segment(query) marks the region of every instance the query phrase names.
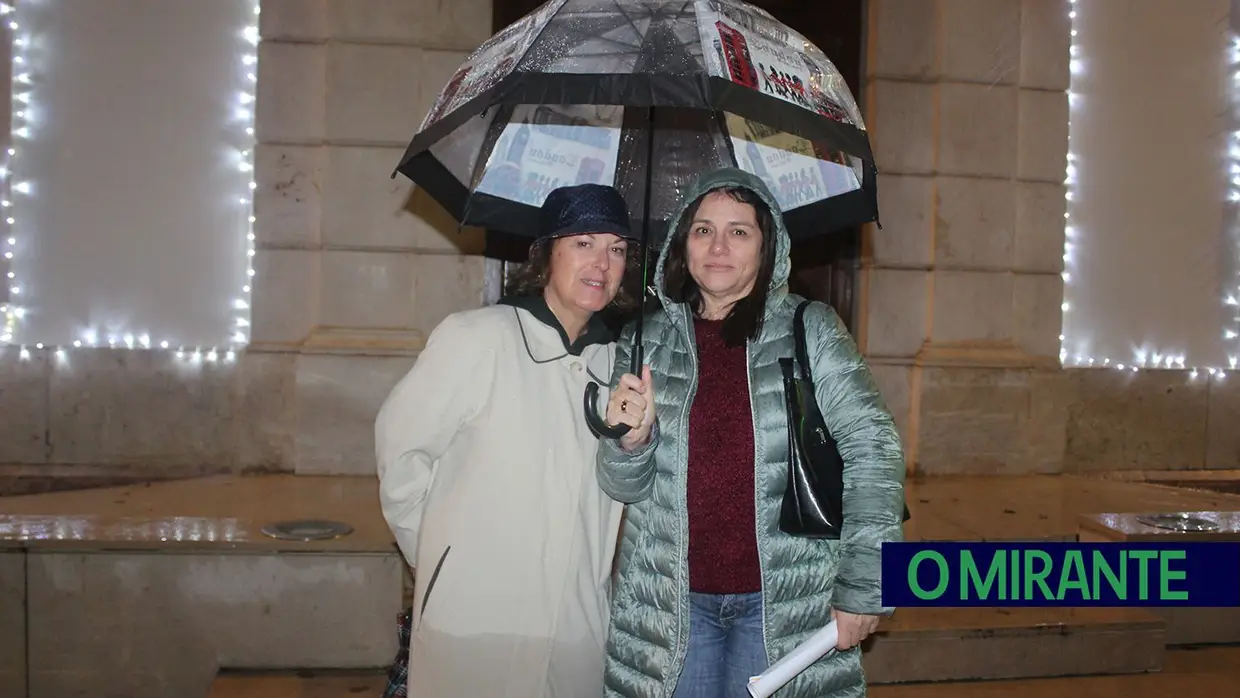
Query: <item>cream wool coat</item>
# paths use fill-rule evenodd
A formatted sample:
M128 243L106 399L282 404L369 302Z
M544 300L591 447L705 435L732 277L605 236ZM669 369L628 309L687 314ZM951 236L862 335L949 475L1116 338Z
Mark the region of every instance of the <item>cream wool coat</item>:
M582 698L602 695L610 579L622 508L599 487L594 464L598 442L582 418L582 394L592 375L602 386L599 404L605 404L615 345L590 344L577 356L568 353L560 333L524 309L501 305L451 315L434 331L412 370L397 384L377 415L376 438L382 509L404 556L416 572L409 668L410 698Z

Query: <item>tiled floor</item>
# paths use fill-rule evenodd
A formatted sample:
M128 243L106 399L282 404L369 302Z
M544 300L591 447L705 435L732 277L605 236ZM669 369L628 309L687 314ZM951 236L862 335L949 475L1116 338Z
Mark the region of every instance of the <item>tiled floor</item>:
M1154 674L983 682L956 682L937 684L913 684L893 686L870 686L869 698L1061 698L1075 694L1088 698L1172 698L1178 696L1209 696L1213 698L1235 698L1240 695L1240 647L1216 647L1196 650L1176 650L1168 653L1164 671ZM382 673L326 673L301 675L230 675L217 678L208 698L347 698L353 696L379 696L387 680Z
M217 677L207 698L379 698L386 686L386 674L378 672L325 672L298 675L292 674L236 674Z
M961 540L1070 539L1077 534L1079 514L1203 511L1240 511L1240 496L1150 484L1063 476L1034 476L1000 477L962 476L910 481L907 486L907 499L913 516L906 526L906 537L913 539Z
M4 498L0 503L0 545L87 547L93 543L141 547L189 549L241 549L352 552L391 551L394 541L379 509L377 480L370 477L257 476L215 477L112 488L53 493ZM326 519L346 523L355 531L336 540L288 543L264 536L260 530L269 523L294 519Z
M0 517L0 546L111 543L154 546L205 547L353 551L390 550L394 541L378 509L377 480L369 477L321 477L282 475L222 476L111 488L53 493L3 498ZM1075 536L1079 514L1086 513L1220 510L1240 512L1240 496L1137 483L1062 476L993 477L969 476L914 480L907 483L907 500L913 517L906 525L907 539L963 540L1064 539ZM355 532L339 540L288 545L261 535L261 527L276 520L303 519L330 519L350 524Z
M379 511L377 482L371 477L298 477L290 475L257 475L162 482L148 485L11 497L0 500L0 546L39 547L49 546L201 549L390 552L394 542ZM1025 476L1019 477L952 477L909 481L906 494L913 519L906 526L907 539L984 540L1072 539L1081 514L1137 512L1240 511L1240 496L1130 482L1072 477ZM1240 698L1240 648L1171 653L1161 674L1004 682L873 687L875 698L1002 696L1028 698L1061 695L1065 689L1081 688L1088 696L1134 698L1181 693ZM280 676L227 680L220 684L235 691L218 695L315 698L339 695L377 695L383 677L364 675L333 675L314 679ZM889 630L918 634L941 633L944 628L1019 627L1043 624L1020 610L977 609L972 611L930 609L927 613L898 614ZM287 519L332 519L352 525L354 533L338 540L288 543L271 539L260 533L264 524ZM1096 612L1063 611L1089 625L1125 623L1118 610L1101 619Z

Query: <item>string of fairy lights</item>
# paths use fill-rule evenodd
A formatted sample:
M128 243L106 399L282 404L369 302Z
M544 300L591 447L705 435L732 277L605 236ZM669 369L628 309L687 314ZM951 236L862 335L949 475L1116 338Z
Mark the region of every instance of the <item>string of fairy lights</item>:
M33 183L20 179L21 144L34 137L35 123L29 117L38 70L29 57L30 39L24 34L18 5L5 2L0 3L0 18L10 38L12 70L11 135L9 147L0 160L0 204L3 208L4 230L0 246L4 260L5 293L0 293L0 344L15 344L27 312L26 290L15 268L23 247L14 229L22 208L22 199L31 195ZM185 347L169 339L154 340L149 333L122 333L103 336L88 330L70 346L48 346L40 342L18 344L22 357L28 359L31 349L52 351L61 358L69 351L92 348L176 351L177 357L197 361L231 360L247 344L255 249L253 193L256 188L252 149L236 150L236 166L241 173L250 173L236 202L246 213L247 258L245 283L232 303L236 325L227 347ZM1158 370L1187 370L1192 378L1203 372L1221 379L1229 369L1237 369L1237 356L1230 357L1228 367L1188 367L1184 355L1168 351L1137 351L1128 359L1089 355L1070 346L1073 280L1081 232L1072 215L1080 164L1072 140L1072 114L1081 107L1080 95L1070 86L1068 92L1069 108L1067 165L1065 175L1065 214L1063 328L1060 335L1060 361L1066 367L1105 368L1123 371ZM236 96L235 117L252 143L257 70L259 0L253 0L253 19L241 32L243 50L239 53L246 86ZM1228 158L1231 203L1240 205L1240 132L1232 132ZM1068 15L1071 23L1070 66L1072 76L1080 75L1083 65L1077 25L1077 0L1068 0ZM1240 335L1240 287L1222 300L1230 312L1224 338L1233 343ZM1233 37L1228 56L1229 65L1240 66L1240 39ZM1240 70L1234 78L1240 84Z
M1227 149L1228 177L1229 188L1228 201L1233 216L1240 207L1240 131L1230 131ZM1233 31L1228 33L1229 41L1226 64L1232 72L1231 78L1233 90L1232 111L1231 116L1234 129L1237 125L1236 120L1240 115L1240 90L1235 89L1240 87L1240 37ZM1225 316L1230 324L1224 331L1224 338L1234 345L1240 333L1240 286L1235 286L1223 299ZM1233 273L1240 273L1240 259L1233 259ZM1233 356L1229 358L1230 368L1237 369L1237 357Z
M31 80L25 55L27 42L19 33L21 28L14 15L15 9L11 4L0 4L0 13L10 37L12 70L11 127L10 146L6 151L0 171L3 199L0 203L4 208L5 226L4 252L5 288L0 298L3 302L0 308L4 323L0 333L0 342L9 343L13 341L18 322L24 317L25 312L21 304L22 287L13 268L17 244L13 228L14 224L12 196L30 188L26 183L12 183L12 160L16 152L15 145L19 140L29 137L29 127L25 125L29 100L29 87Z
M32 40L23 27L20 3L0 2L0 15L11 44L12 78L10 144L0 166L0 201L4 214L3 249L5 286L0 294L0 345L17 345L22 359L29 359L33 350L50 351L59 359L67 358L72 351L100 348L175 352L177 358L198 362L232 361L249 340L250 315L255 249L253 194L255 190L253 149L259 32L260 0L252 0L252 14L239 35L239 68L243 85L234 96L232 118L245 137L238 140L251 145L241 148L229 146L242 188L235 201L246 222L246 277L237 296L231 302L234 326L231 336L223 346L186 346L171 339L154 339L149 332L120 332L103 334L87 329L70 347L27 341L21 337L22 322L30 313L27 290L17 270L24 244L14 227L23 209L23 200L32 195L35 184L21 178L22 145L35 137L37 124L30 116L38 79L37 62L31 56ZM23 226L22 235L28 236L32 233Z
M1083 74L1084 62L1078 36L1077 0L1068 0L1068 15L1070 22L1070 71L1072 78L1068 93L1069 109L1067 162L1065 176L1065 214L1064 269L1062 273L1064 289L1060 360L1065 367L1110 369L1120 371L1163 370L1186 371L1193 380L1204 374L1221 380L1231 370L1237 369L1237 356L1231 356L1227 367L1187 365L1185 356L1177 352L1136 349L1130 358L1114 359L1108 356L1093 356L1069 345L1079 343L1070 333L1074 307L1071 300L1072 283L1076 270L1076 257L1081 241L1081 231L1073 215L1073 206L1077 199L1075 187L1078 182L1080 162L1073 145L1072 114L1081 108L1081 95L1076 90L1076 76ZM1231 186L1230 201L1240 203L1240 131L1232 135L1229 157ZM1229 64L1240 64L1240 43L1233 43ZM1228 307L1240 306L1240 294L1230 294L1223 300ZM1224 339L1236 340L1240 326L1224 328ZM1240 307L1230 311L1232 325L1240 321ZM1235 79L1240 83L1240 72Z

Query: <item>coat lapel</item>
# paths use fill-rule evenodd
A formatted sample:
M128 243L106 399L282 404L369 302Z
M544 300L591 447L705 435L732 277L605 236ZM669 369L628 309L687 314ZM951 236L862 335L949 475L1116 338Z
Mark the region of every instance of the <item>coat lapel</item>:
M572 356L582 357L591 372L605 377L611 375L611 364L603 365L606 359L596 359L600 348L606 348L614 342L613 334L597 314L588 322L582 334L570 344L566 332L541 295L535 296L513 296L500 299L499 304L512 306L531 359L538 363L544 363ZM612 351L600 352L609 357Z
M550 326L538 318L528 309L518 306L514 311L522 333L526 341L526 347L532 359L537 363L544 363L557 360L569 355L559 330Z

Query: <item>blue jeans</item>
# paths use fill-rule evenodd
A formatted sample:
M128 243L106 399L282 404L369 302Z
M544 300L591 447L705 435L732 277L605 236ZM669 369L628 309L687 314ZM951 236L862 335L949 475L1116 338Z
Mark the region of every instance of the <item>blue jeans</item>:
M768 667L763 634L762 594L756 593L722 595L690 593L690 631L685 663L672 698L750 698L746 687L751 676L756 676Z

